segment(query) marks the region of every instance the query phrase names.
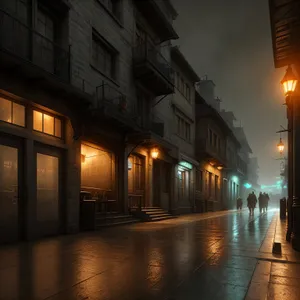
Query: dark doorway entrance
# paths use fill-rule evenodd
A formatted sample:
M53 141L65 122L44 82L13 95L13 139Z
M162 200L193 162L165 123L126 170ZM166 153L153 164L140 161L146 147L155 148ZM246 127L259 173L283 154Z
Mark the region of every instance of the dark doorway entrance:
M129 205L131 208L136 207L144 207L148 206L148 203L145 203L145 158L142 156L138 155L134 154L136 155L131 155L128 159L128 194L130 201Z
M22 141L6 135L0 135L0 243L8 243L15 242L25 237L25 205L23 187L23 182L24 178L23 171L23 145Z
M63 232L65 213L65 203L62 201L63 197L63 184L62 180L63 178L62 174L63 170L63 154L60 149L40 144L35 144L35 151L36 197L36 213L39 237L40 236L56 235Z

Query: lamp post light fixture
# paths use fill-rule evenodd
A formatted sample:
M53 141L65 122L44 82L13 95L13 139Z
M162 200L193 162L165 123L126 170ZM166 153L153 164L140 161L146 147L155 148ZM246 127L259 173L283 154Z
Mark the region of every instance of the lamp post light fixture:
M153 159L157 159L159 155L159 150L157 148L153 148L151 152L151 156Z
M300 111L300 99L297 90L298 80L297 76L293 72L291 66L289 66L284 77L281 82L284 92L286 98L288 126L288 198L288 222L286 240L291 241L293 249L300 251L300 188L297 183L300 177L300 170L299 166L300 162Z
M285 147L283 142L282 141L281 137L280 140L278 144L277 145L278 150L281 155L282 155L283 151L284 151L284 147Z
M293 71L291 67L292 66L288 66L286 73L281 82L281 84L282 84L285 96L288 96L293 94L297 86L298 80Z

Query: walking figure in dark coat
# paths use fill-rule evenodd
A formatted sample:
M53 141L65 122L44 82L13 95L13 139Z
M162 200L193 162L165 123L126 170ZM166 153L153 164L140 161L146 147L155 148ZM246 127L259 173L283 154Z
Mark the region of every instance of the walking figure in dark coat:
M250 215L253 215L254 214L254 210L256 206L257 200L256 196L253 191L251 194L250 193L247 199L247 203L249 210Z
M243 202L241 197L238 197L237 200L237 210L240 210L241 212L242 208Z
M266 213L268 209L268 205L270 198L268 194L269 193L264 193L264 198L265 206L264 204L265 211Z
M264 193L263 195L261 191L259 194L258 200L259 204L259 210L261 214L263 212L264 204L265 201L264 200L265 196L264 198Z

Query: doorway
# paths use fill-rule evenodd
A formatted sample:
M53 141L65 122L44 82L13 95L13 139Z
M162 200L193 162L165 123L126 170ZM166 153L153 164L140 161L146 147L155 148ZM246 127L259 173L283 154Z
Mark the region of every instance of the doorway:
M171 165L168 163L164 161L160 160L153 160L153 206L163 208L164 210L168 210L171 208L170 197L171 174Z
M23 173L23 151L22 142L19 140L4 136L0 136L0 243L10 243L15 242L25 237L25 205L23 195L23 182L24 178Z
M35 149L36 161L36 215L39 234L41 236L56 235L62 232L64 224L63 222L64 210L65 208L61 200L62 198L62 157L62 153L57 149L40 145L36 145Z
M182 204L184 202L185 198L185 194L186 178L186 171L180 170L178 172L179 185L178 183L179 191L179 195L178 199L180 204Z
M128 189L129 203L129 207L133 208L134 207L145 207L150 204L146 203L145 202L145 159L143 156L137 155L131 155L128 159Z

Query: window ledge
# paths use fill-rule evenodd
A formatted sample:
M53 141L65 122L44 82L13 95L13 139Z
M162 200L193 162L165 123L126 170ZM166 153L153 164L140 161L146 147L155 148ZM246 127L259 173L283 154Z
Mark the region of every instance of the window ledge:
M186 101L191 105L192 105L191 101L192 103L191 99L189 100L179 88L175 86L176 90L181 94L183 98L185 98Z
M103 7L103 8L110 16L121 28L124 28L123 22L112 12L111 12L105 4L100 0L96 0L97 4L98 2L100 6Z
M104 77L112 83L118 87L120 87L120 84L114 79L107 75L101 71L91 63L90 64L91 68L98 73Z
M178 133L174 134L182 140L191 145L192 145L192 142L184 138L178 134L176 134Z

